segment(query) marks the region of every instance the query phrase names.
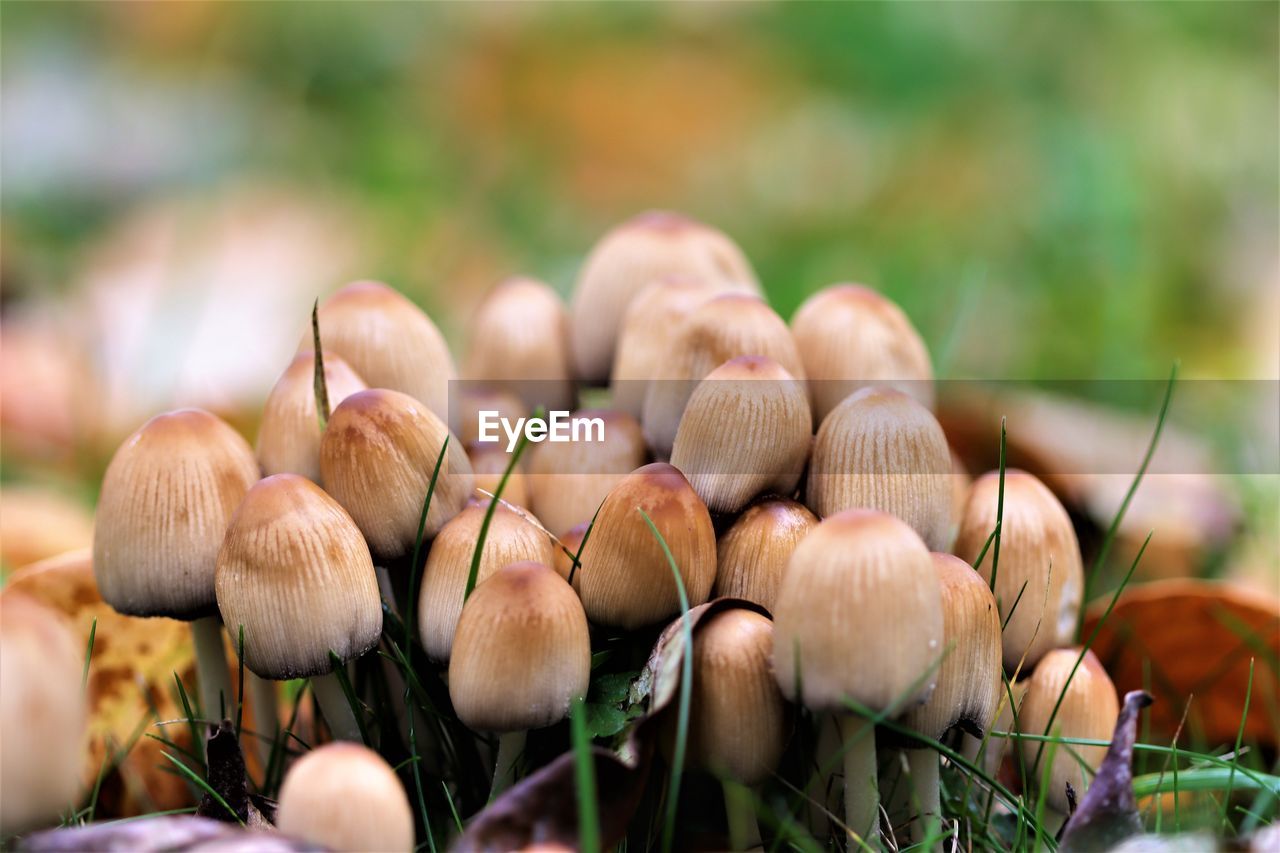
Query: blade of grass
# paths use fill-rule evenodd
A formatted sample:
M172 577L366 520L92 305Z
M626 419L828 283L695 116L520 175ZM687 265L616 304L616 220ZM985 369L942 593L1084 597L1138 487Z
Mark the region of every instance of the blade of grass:
M330 412L330 408L325 374L318 319L318 298L314 304L311 318L314 356L314 366L313 387L316 404L317 417L321 434L325 430Z
M202 777L166 750L162 750L161 754L174 765L181 775L185 777L208 795L231 815L241 827L245 825L237 813L215 789Z
M82 676L82 683L81 687L82 693L86 691L91 661L95 644L96 634L97 618L95 617L92 621L85 652Z
M411 710L407 717L407 729L412 765L411 771L414 781L417 802L429 848L434 853L436 847L426 802L420 767L421 763L417 750L415 723L415 719L409 699L410 689L406 681L405 694L405 704Z
M521 437L493 494L485 513L474 550L464 593L464 603L472 593L478 580L478 575L483 548L486 541L489 528L500 498L504 491L508 480L529 442L527 431ZM544 417L545 410L540 406L534 414L534 418Z
M242 623L239 627L236 648L238 660L238 684L237 689L238 693L235 724L236 738L238 742L241 737L244 705L244 689L245 677L244 654L244 627Z
M351 709L364 745L369 747L371 743L365 724L363 710L356 693L350 681L345 664L337 654L330 650L329 655L334 674Z
M1006 418L1002 415L999 449L999 474L996 524L993 531L992 562L990 581L990 588L994 594L996 590L1002 531L1005 490L1007 438L1006 429Z
M1253 683L1255 659L1251 658L1246 693L1234 747L1233 754L1237 759L1231 762L1226 791L1223 801L1220 826L1224 834L1229 825L1228 811L1231 794L1234 786L1237 765L1241 749L1251 698Z
M441 786L447 803L450 809L451 815L453 819L455 827L460 835L463 831L464 827L452 795L445 781L441 779Z
M447 452L451 435L446 435L432 473L423 502L418 525L410 570L410 582L408 600L406 604L404 625L405 629L405 641L404 646L406 662L411 660L412 634L414 623L414 613L417 597L416 593L417 577L422 564L422 549L424 545L426 522L441 468Z
M583 537L575 554L571 554L572 563L567 580L571 587L576 571L581 565L581 557L592 532L599 512L603 504L603 500L598 506L587 528L584 532Z
M199 731L189 698L178 674L173 672L178 694L189 729L192 740L193 748L201 742ZM203 757L197 756L195 761L204 769Z
M594 761L590 736L587 731L585 706L582 697L575 697L571 707L571 725L572 743L575 759L575 778L577 790L578 814L578 838L579 848L586 853L597 853L600 849L600 831Z
M1280 777L1264 774L1257 777L1237 776L1232 772L1234 768L1218 768L1184 769L1179 780L1179 791L1230 791L1233 787L1238 790L1259 791L1269 791L1273 796L1280 795ZM1169 790L1157 772L1138 777L1133 780L1135 797L1141 798L1161 793Z

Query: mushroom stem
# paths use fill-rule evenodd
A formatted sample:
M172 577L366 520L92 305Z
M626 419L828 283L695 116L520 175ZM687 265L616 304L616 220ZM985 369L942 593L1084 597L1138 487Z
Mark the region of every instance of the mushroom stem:
M516 764L524 750L527 733L523 730L500 734L490 798L491 800L508 788L516 781Z
M939 756L931 749L907 749L906 753L913 795L912 803L914 815L910 823L911 840L917 844L924 839L929 823L941 817L940 799Z
M278 705L275 682L258 676L249 671L245 671L245 678L248 684L252 704L258 751L263 769L265 771L279 731Z
M732 850L743 851L761 847L761 839L752 790L738 781L725 778L721 781L725 803L730 843Z
M879 804L874 723L858 716L842 716L837 718L843 743L844 755L843 761L845 781L845 814L847 828L872 849L879 849Z
M310 681L313 692L326 722L335 738L358 743L362 741L360 729L353 710L339 681L334 673L330 672L324 675L313 677Z
M221 621L215 616L207 616L195 620L190 623L198 676L202 715L208 722L218 722L224 717L233 695L231 687L227 660L223 643Z

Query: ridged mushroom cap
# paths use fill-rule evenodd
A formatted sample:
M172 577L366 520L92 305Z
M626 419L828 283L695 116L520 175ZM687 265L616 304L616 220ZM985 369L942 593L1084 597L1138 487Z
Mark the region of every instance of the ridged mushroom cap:
M473 470L475 492L477 500L495 494L512 458L502 446L491 443L472 444L467 447L467 455ZM531 502L527 478L522 465L517 465L511 472L500 497L504 502L527 508Z
M258 465L247 442L221 419L200 409L185 409L154 416L120 445L104 476L95 521L93 551L94 572L103 599L120 613L139 616L167 616L189 621L216 612L214 577L216 557L232 514L258 476Z
M280 792L276 824L280 833L336 851L399 851L406 853L414 848L414 819L407 795L394 770L379 754L362 745L338 741L310 750L294 763L285 777Z
M477 586L462 608L449 667L449 692L457 716L469 727L484 731L501 732L518 731L549 726L567 717L572 699L585 695L588 686L591 654L587 620L577 595L555 571L541 563L523 562L506 565Z
M793 553L774 607L774 669L782 694L816 711L847 711L846 699L852 699L876 711L908 708L928 698L936 681L936 666L943 651L941 597L929 552L917 534L903 522L883 512L850 509L825 519L802 540Z
M4 675L0 696L0 833L7 836L58 822L58 815L78 805L85 746L86 708L81 682L85 646L59 613L12 589L0 594L0 671Z
M463 378L497 386L518 394L530 410L540 405L550 410L568 410L573 404L572 364L569 349L567 309L559 294L545 283L525 276L503 281L484 298L473 320L469 346L463 364Z
M314 387L314 352L308 351L296 356L277 381L265 404L257 438L256 454L263 476L280 473L294 473L320 482L319 452L321 437ZM336 406L349 395L365 389L366 385L347 363L335 354L325 354L324 359L325 382L330 407Z
M606 496L628 473L644 464L647 458L647 451L639 424L631 416L616 410L579 410L572 417L600 418L604 425L604 441L583 441L559 443L545 442L530 447L527 468L531 508L553 533L559 534L584 521L590 521Z
M805 388L774 360L759 356L742 356L730 360L710 372L694 389L681 419L672 449L671 464L681 470L711 511L733 514L762 492L794 493L808 457L812 435L811 413Z
M451 401L449 427L468 449L474 444L500 449L505 453L507 439L499 427L499 440L480 443L480 415L482 411L496 412L498 418L505 418L512 423L530 414L530 410L520 398L511 391L484 384L461 382L455 386L456 390Z
M952 487L950 450L940 425L931 413L911 397L892 389L874 386L853 394L833 410L820 425L814 444L805 501L820 518L851 508L868 508L888 512L907 522L932 550L943 550L950 540Z
M570 306L571 348L578 377L593 382L609 379L622 317L634 297L646 286L669 276L686 276L714 283L716 287L754 293L760 289L746 256L729 237L712 227L671 212L653 211L636 216L606 233L591 250L580 271Z
M445 340L431 319L405 296L382 282L358 281L343 287L319 305L318 317L322 346L326 352L332 351L344 359L370 387L396 390L416 398L442 419L448 416L448 384L458 376ZM300 341L299 352L314 348L313 333L309 327Z
M1011 674L1022 660L1023 671L1030 670L1047 651L1071 642L1082 600L1083 570L1078 540L1067 512L1047 487L1032 475L1012 468L1006 471L1002 529L995 592L1005 626L1003 633L1004 667ZM958 531L954 551L959 558L972 564L996 525L1000 473L993 471L978 478L972 485ZM988 549L978 571L989 583L995 545Z
M818 523L818 519L802 504L786 498L768 498L750 506L717 541L717 574L712 597L738 597L754 602L772 611L781 582L796 546Z
M352 516L377 558L392 560L410 554L415 546L422 506L446 437L450 437L427 517L425 536L434 536L444 524L464 507L474 488L473 472L463 446L429 408L406 394L384 389L371 389L351 395L333 410L321 443L321 472L327 490Z
M907 316L896 304L870 288L860 285L840 284L824 288L808 298L792 316L791 326L812 390L816 418L820 421L846 397L867 383L895 382L927 407L933 403L933 372L926 346Z
M433 660L444 662L449 660L472 560L489 504L488 500L471 503L443 527L431 545L422 577L417 615L419 632L424 648ZM531 561L550 565L554 558L553 546L549 537L533 519L499 503L494 511L483 547L477 577L478 584L509 563Z
M1114 684L1092 651L1088 651L1073 676L1072 671L1080 654L1080 647L1051 650L1040 660L1030 678L1020 707L1017 721L1020 733L1043 737L1050 725L1050 717L1061 696L1061 704L1047 734L1070 738L1110 741L1119 713L1119 701ZM1049 789L1045 793L1049 805L1063 815L1070 811L1065 786L1070 781L1078 798L1083 798L1091 777L1081 766L1081 761L1096 771L1106 754L1106 747L1058 744L1050 773ZM1031 768L1043 742L1027 741L1022 747L1026 767ZM1040 761L1047 762L1051 745L1046 743ZM1035 777L1039 779L1044 767L1043 762Z
M572 584L576 591L580 585L580 573L573 571L574 561L570 555L576 555L580 549L585 535L590 526L590 522L583 522L573 527L568 531L558 537L558 544L553 546L554 556L552 567L559 574Z
M681 612L677 585L664 551L639 510L643 509L667 543L678 569L691 607L706 602L715 578L715 534L708 511L679 470L664 463L649 464L629 474L611 490L601 507L581 555L582 565L575 577L587 613L594 623L631 629L655 623Z
M1002 692L1001 624L994 597L987 583L968 564L948 554L933 553L931 557L940 588L943 618L943 645L946 655L937 671L937 686L927 702L908 711L903 718L904 724L929 737L939 739L955 725L979 737L988 730L995 715Z
M262 678L281 680L322 675L331 671L330 650L344 661L359 657L377 644L382 626L382 605L371 557L357 527L345 510L310 480L290 473L265 478L250 490L234 516L217 559L217 597L224 624L233 638L243 625L245 665Z

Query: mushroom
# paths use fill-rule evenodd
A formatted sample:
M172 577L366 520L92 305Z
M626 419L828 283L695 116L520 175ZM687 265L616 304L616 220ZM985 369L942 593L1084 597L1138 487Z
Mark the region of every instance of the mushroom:
M1077 668L1081 648L1054 649L1043 656L1029 679L1017 718L1018 730L1025 735L1110 741L1119 713L1119 699L1114 685L1094 653L1088 650ZM1049 775L1049 787L1045 793L1047 804L1063 817L1070 811L1065 787L1070 783L1078 798L1083 796L1093 775L1106 755L1107 747L1057 743ZM1046 741L1021 741L1024 765L1032 778L1027 782L1034 787L1043 776L1042 766L1056 746Z
M214 589L215 560L233 512L258 477L258 467L248 443L226 423L202 409L185 409L155 416L125 440L114 455L104 476L95 520L93 554L95 576L103 599L122 615L164 616L190 622L196 655L202 707L207 717L220 719L224 708L232 707L232 693Z
M336 851L412 851L414 847L414 819L407 795L394 770L379 754L362 745L344 742L333 742L307 752L291 766L282 783L276 817L276 827L281 833Z
M672 450L671 463L682 471L712 512L735 513L762 492L793 494L802 474L811 446L812 424L808 399L804 387L773 359L756 356L743 356L729 360L709 373L694 389L680 422Z
M821 518L851 508L871 508L891 513L909 524L932 550L942 550L950 540L952 488L952 460L943 430L931 413L908 395L889 388L873 387L856 392L834 409L822 423L815 439L807 486L806 503Z
M396 390L416 398L440 418L448 417L448 384L457 377L452 357L440 332L428 316L407 298L387 285L376 281L359 281L344 286L319 305L317 314L321 338L326 353L331 350L346 361L370 387ZM311 351L315 345L312 330L308 328L299 346L299 352Z
M638 419L642 413L644 400L650 380L661 375L663 363L667 360L672 339L682 320L697 307L721 290L707 281L683 276L671 276L645 287L634 297L622 318L610 385L613 407Z
M712 597L738 597L754 602L772 611L778 590L791 556L797 545L818 522L817 518L800 503L786 498L768 498L750 506L717 541L717 573Z
M531 413L521 398L510 391L496 388L488 384L463 381L456 384L452 391L449 423L451 431L469 448L474 444L505 451L505 441L480 443L480 415L482 411L496 412L499 418L504 418L513 423Z
M647 388L641 420L646 440L659 459L669 457L682 415L696 384L723 363L738 356L751 355L772 358L794 379L804 381L805 373L794 340L786 324L762 299L751 295L732 293L717 296L702 303L687 316L672 337L666 357L670 365L665 376L653 376Z
M320 483L319 453L321 434L317 413L314 386L314 353L309 351L297 355L275 384L265 404L257 438L257 459L263 474L296 473ZM363 380L338 356L328 353L324 358L325 383L330 404L335 406L352 393L366 389Z
M1011 468L1005 472L1003 516L994 590L1004 625L1003 638L1004 668L1011 675L1020 667L1029 671L1047 651L1071 642L1081 604L1083 571L1079 545L1068 513L1048 488L1031 474ZM986 547L984 559L977 569L990 584L996 544L985 546L995 526L999 499L999 472L991 471L978 478L971 487L954 546L954 554L971 564Z
M820 422L849 395L867 384L888 382L908 393L926 406L931 406L933 399L933 374L927 347L905 313L894 303L870 288L861 285L837 284L819 291L808 298L795 312L790 323L812 390L816 418Z
M568 531L558 537L558 541L554 548L554 558L551 566L563 577L572 584L576 591L579 587L580 574L574 568L575 558L581 548L583 540L590 526L590 522L583 522L573 527Z
M467 446L467 455L473 471L475 491L478 496L496 495L500 483L508 468L511 458L500 445L489 443L474 443ZM529 488L527 478L522 466L518 466L511 471L501 495L501 501L517 506L526 507L530 506Z
M347 699L332 670L331 653L343 662L357 658L376 646L382 630L382 604L369 551L349 513L310 480L290 473L264 478L249 491L234 516L217 557L217 602L224 622L235 632L244 631L244 664L259 677L272 680L310 678L315 695L334 735L347 740L359 739L359 729Z
M531 278L517 277L502 282L485 297L475 316L470 341L463 364L463 379L481 382L516 393L530 410L542 406L549 410L569 410L575 397L569 348L567 310L560 296L546 284Z
M609 378L621 321L632 299L648 284L674 274L712 281L717 288L756 293L760 289L749 263L735 243L720 231L676 213L653 211L636 216L611 230L596 243L583 264L570 305L570 327L573 359L579 379L599 383Z
M471 565L483 522L491 502L486 500L470 504L442 528L432 544L425 563L417 613L419 631L424 648L432 660L449 662L459 615L462 609ZM494 510L481 553L477 576L477 585L502 567L514 562L530 561L550 564L555 557L549 537L537 523L500 502Z
M9 589L0 595L0 670L3 674L3 689L0 694L0 834L6 836L27 831L57 820L59 814L76 805L80 790L87 713L82 681L85 647L58 613L24 594Z
M594 623L631 629L649 625L678 614L682 608L676 581L662 546L640 512L644 510L669 547L691 607L707 601L716 572L715 538L709 512L679 470L665 463L652 463L629 473L611 490L601 506L581 556L582 564L575 577L585 610Z
M907 524L884 512L850 509L823 520L796 546L775 603L773 664L777 683L786 697L820 713L835 713L844 741L845 810L848 829L871 846L878 840L878 803L875 735L872 720L851 712L850 700L872 713L895 713L927 699L934 688L935 671L942 649L943 620L939 585L927 547Z
M458 718L470 728L500 734L493 784L495 795L514 781L527 730L549 726L567 717L573 699L585 696L589 681L591 653L587 619L577 595L555 571L537 562L520 562L507 565L478 585L464 605L458 623L448 675L450 697Z
M464 507L474 488L473 474L464 449L437 415L413 397L392 390L371 389L348 396L332 413L321 442L320 464L325 487L355 520L376 558L391 561L410 555L416 544L423 503L446 437L448 446L426 520L424 534L429 538Z
M639 424L630 415L614 410L582 410L574 413L574 418L598 418L603 421L603 441L545 442L532 447L526 470L532 510L553 533L559 534L582 522L590 521L606 496L627 473L646 463L647 453Z

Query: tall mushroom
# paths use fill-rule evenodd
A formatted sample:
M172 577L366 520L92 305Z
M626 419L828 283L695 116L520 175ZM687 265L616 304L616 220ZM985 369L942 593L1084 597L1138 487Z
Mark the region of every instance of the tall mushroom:
M414 849L414 819L407 795L394 770L378 753L361 745L343 742L333 742L309 751L293 764L282 783L276 821L277 830L287 835L336 851L380 851L408 853Z
M717 541L717 573L712 597L738 597L754 602L772 611L776 597L791 556L799 542L818 524L817 518L801 504L787 498L768 498L751 505Z
M257 458L264 476L280 473L296 473L320 483L319 453L321 434L317 413L314 386L314 353L309 351L297 355L275 384L265 404L257 438ZM329 402L334 406L353 393L365 389L365 383L342 359L332 353L324 356L325 381Z
M165 616L190 622L197 659L202 707L206 716L217 717L234 703L221 629L218 619L214 580L216 557L233 512L258 477L258 467L248 443L226 423L202 409L184 409L152 417L117 449L104 477L95 520L93 562L95 576L103 599L122 615Z
M671 341L684 318L703 302L721 292L721 288L706 280L684 276L668 276L641 289L633 299L622 318L610 382L613 407L637 419L641 417L644 400L650 381L663 374L663 364L668 358Z

